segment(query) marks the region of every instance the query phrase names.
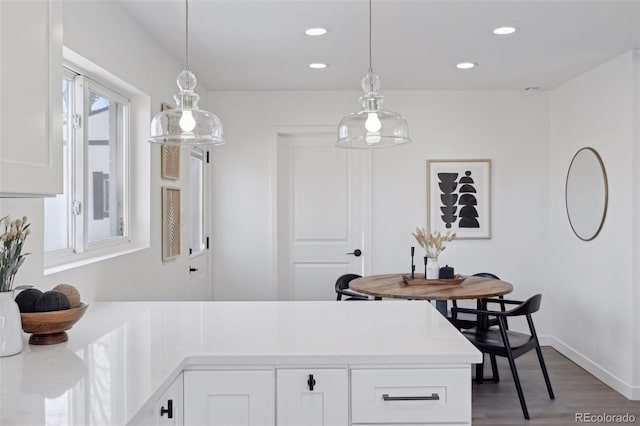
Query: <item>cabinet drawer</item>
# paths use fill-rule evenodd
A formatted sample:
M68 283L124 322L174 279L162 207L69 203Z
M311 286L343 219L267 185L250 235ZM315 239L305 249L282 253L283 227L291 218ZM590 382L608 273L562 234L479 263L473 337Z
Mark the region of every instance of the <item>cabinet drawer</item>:
M354 369L351 374L352 423L418 423L422 424L445 423L469 423L471 419L471 378L469 369L390 369L386 370Z

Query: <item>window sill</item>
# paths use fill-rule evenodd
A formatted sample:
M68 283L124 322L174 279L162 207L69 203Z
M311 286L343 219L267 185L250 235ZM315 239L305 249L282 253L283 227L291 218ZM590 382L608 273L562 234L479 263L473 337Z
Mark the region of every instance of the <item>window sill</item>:
M116 257L133 253L147 248L150 246L130 243L111 247L107 247L78 254L77 253L48 260L45 258L45 265L44 274L45 276L80 267Z

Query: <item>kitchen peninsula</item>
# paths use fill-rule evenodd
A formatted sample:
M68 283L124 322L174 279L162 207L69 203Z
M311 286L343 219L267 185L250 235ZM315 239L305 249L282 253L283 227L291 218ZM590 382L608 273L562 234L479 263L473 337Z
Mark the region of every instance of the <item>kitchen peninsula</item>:
M170 424L199 424L209 416L232 419L242 416L252 425L296 424L301 415L324 415L325 424L422 423L471 424L471 364L481 361L481 354L428 303L418 301L382 302L107 302L91 304L87 313L69 332L69 342L50 346L26 346L21 354L0 359L0 424L15 425L52 424L79 425Z

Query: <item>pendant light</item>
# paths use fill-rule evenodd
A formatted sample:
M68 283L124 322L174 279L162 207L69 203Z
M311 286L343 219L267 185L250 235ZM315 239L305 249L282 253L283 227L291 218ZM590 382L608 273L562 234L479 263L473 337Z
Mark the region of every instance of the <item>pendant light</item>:
M186 18L185 35L185 48L186 65L184 70L178 75L177 84L180 90L174 97L176 108L166 110L156 114L151 123L151 135L148 142L174 146L189 146L187 147L218 145L226 143L222 135L222 124L217 116L207 111L198 108L199 95L194 91L198 81L189 68L189 17L188 0L185 0Z
M361 110L344 117L339 124L339 138L335 146L345 148L381 148L399 145L411 142L408 135L408 125L405 119L400 114L382 109L384 97L379 94L380 84L380 78L373 72L372 61L372 23L371 0L369 0L369 70L361 79L364 95L360 98Z

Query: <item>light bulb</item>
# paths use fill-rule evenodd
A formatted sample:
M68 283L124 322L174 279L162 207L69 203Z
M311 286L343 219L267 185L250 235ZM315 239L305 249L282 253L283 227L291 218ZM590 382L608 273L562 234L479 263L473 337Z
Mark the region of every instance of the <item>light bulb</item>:
M369 132L377 132L381 129L382 125L381 121L380 121L376 112L370 112L369 111L367 120L365 122L365 129Z
M179 125L182 130L186 132L191 132L195 127L196 126L196 122L191 111L192 110L184 110L181 117L179 121Z

